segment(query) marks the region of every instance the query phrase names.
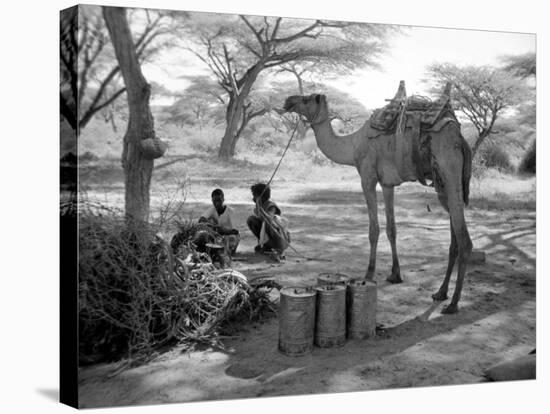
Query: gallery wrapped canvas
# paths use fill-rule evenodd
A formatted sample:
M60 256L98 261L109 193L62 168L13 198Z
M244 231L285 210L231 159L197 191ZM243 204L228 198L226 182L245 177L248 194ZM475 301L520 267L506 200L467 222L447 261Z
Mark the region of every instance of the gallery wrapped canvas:
M78 5L60 12L61 250L61 402L83 408L346 392L536 379L535 199L536 71L535 34L465 30L334 20L88 5Z

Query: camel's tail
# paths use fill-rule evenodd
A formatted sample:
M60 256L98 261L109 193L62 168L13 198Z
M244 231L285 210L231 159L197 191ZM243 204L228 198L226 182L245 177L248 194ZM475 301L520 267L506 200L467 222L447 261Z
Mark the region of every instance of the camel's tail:
M472 167L472 152L469 145L466 140L462 136L462 143L463 163L462 178L463 196L463 200L466 206L468 205L469 201L470 183Z

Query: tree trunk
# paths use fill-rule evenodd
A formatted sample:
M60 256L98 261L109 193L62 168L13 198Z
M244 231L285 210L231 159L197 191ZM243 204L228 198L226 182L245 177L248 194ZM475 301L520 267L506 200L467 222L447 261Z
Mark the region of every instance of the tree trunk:
M298 125L298 126L293 125L293 128L296 127L296 136L297 140L302 140L304 139L308 129L308 125L306 125L303 121L301 117L299 117L297 121ZM303 81L301 74L296 71L293 72L297 79L299 92L299 95L304 96L304 92Z
M114 133L117 133L118 131L118 130L115 119L115 115L111 112L110 116L110 120L112 128Z
M239 123L242 117L242 113L244 109L244 104L241 99L235 99L231 98L227 108L226 117L227 124L225 132L221 142L218 157L226 160L232 158L235 154L236 144L239 138Z
M264 68L263 63L258 63L247 71L243 78L239 81L237 86L241 90L231 92L226 114L226 121L227 123L225 132L221 142L218 157L222 159L229 159L233 157L235 152L235 148L240 135L241 130L238 124L241 122L244 109L245 101L249 94L253 85L259 74Z
M472 150L472 159L474 158L476 154L482 143L483 143L487 136L489 136L490 132L489 130L483 130L478 136L475 141Z
M146 81L141 71L124 8L110 7L103 7L103 14L113 45L126 88L129 111L129 121L123 143L122 164L125 176L125 207L126 217L130 220L140 222L148 220L150 203L150 185L154 161L144 157L140 149L140 140L155 137L154 126L154 120L149 106L150 86Z

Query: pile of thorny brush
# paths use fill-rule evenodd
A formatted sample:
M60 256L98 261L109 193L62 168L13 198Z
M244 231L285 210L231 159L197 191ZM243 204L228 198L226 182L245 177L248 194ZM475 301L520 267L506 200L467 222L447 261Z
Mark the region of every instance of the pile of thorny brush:
M84 364L123 359L137 363L148 361L162 347L174 345L191 348L198 343L224 347L220 341L224 334L231 334L246 321L257 321L275 314L275 306L269 295L272 286L267 283L251 286L243 275L233 270L215 265L207 252L198 252L194 239L199 224L191 222L178 222L177 248L173 249L160 235L167 223L157 222L136 226L128 223L121 212L102 205L80 200L78 208L79 240L79 361Z

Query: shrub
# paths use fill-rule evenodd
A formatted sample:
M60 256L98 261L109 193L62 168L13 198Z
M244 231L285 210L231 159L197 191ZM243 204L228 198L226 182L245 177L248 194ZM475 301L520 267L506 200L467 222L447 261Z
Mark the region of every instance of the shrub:
M484 158L478 154L476 154L472 161L472 177L477 178L475 179L480 179L484 177L487 171L487 166L486 166Z
M121 128L118 132L114 132L109 125L97 118L93 118L83 130L82 130L78 140L78 149L80 153L90 152L102 159L115 158L120 158L120 154L122 153L123 139L125 129Z
M99 206L93 208L80 204L79 229L79 356L81 363L119 359L126 351L134 355L149 351L158 342L163 342L159 334L165 327L161 320L157 322L157 311L154 307L162 288L158 284L160 273L160 260L156 257L151 235L153 228L133 231L126 226L121 213Z
M247 148L254 152L262 151L271 151L278 148L283 149L286 145L290 137L282 132L276 131L269 127L258 127L251 133L244 134L241 138L241 142L237 145L237 149Z
M194 151L208 153L217 153L224 133L224 128L218 127L211 125L206 125L201 129L193 128L189 130L189 135L187 138L187 142Z
M510 172L514 169L512 164L511 164L509 156L501 146L495 144L492 144L481 147L477 156L482 160L484 168L493 168L499 171L504 172Z
M519 169L521 172L526 173L536 174L536 143L534 140L530 147L526 152L520 164Z
M198 127L185 125L180 127L170 123L159 124L157 134L169 143L168 153L171 155L181 155L195 152L204 153L214 153L218 150L224 131L223 127L210 123L205 123L201 130Z

